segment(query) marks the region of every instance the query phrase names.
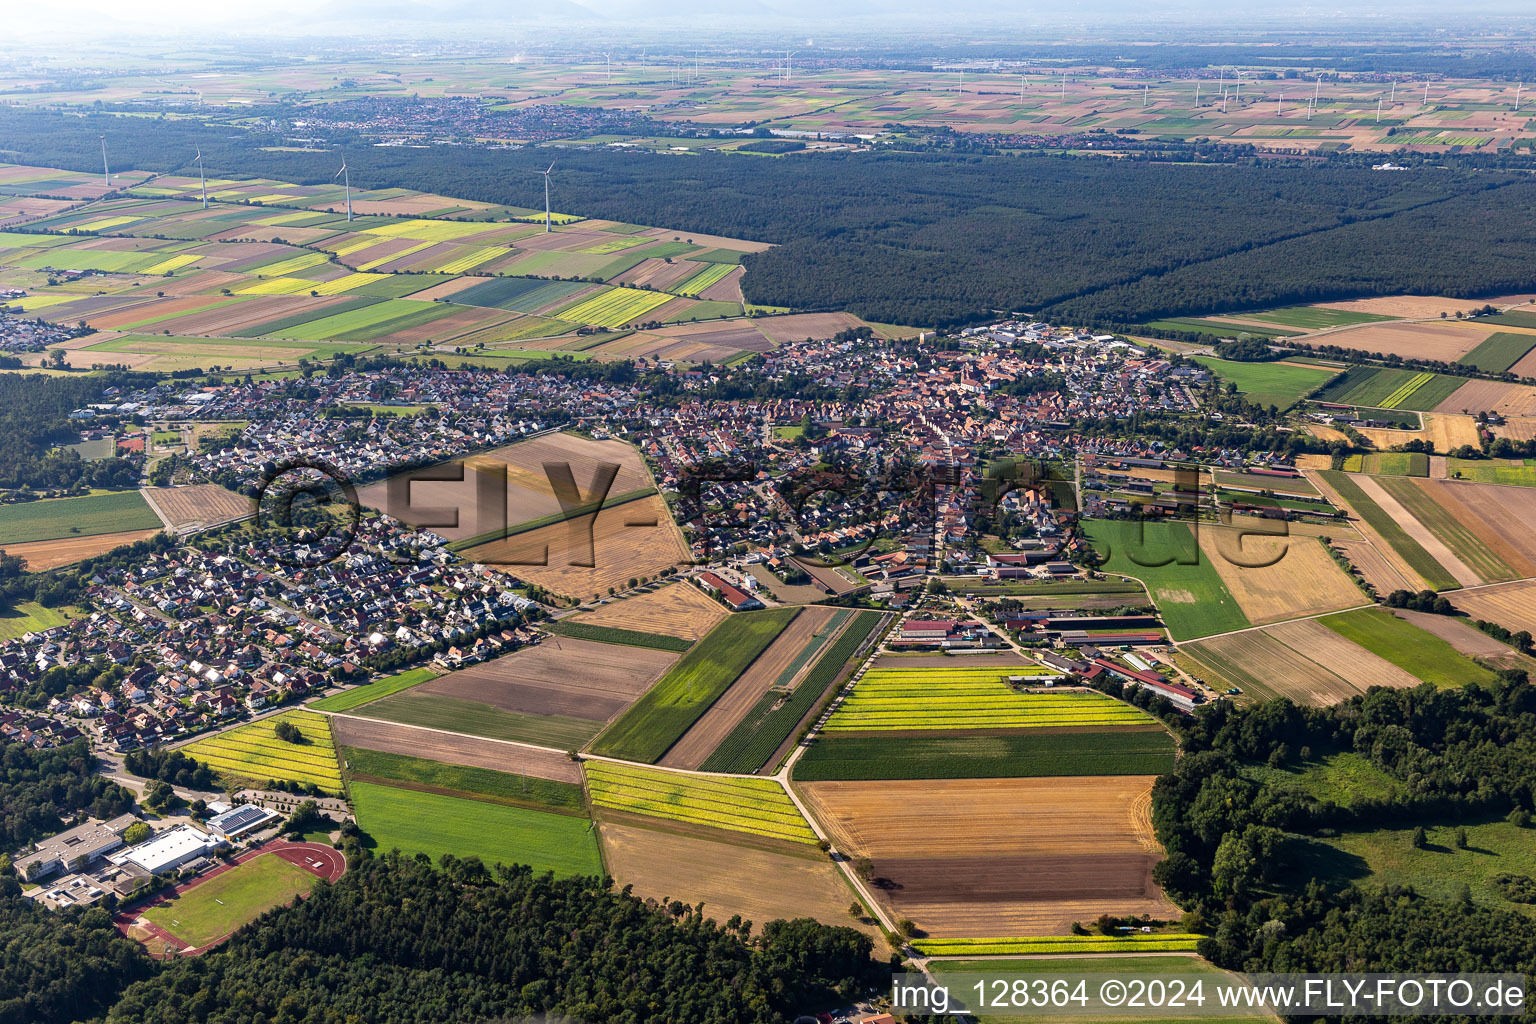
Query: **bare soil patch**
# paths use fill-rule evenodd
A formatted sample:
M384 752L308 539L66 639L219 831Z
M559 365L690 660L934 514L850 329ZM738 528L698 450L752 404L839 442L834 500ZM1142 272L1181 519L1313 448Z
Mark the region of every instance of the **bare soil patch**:
M160 531L155 529L80 537L5 545L5 553L25 558L27 571L41 571L73 563L152 536Z
M151 499L165 517L178 527L214 525L252 513L255 506L250 498L228 490L216 484L195 484L186 486L169 488L152 488L149 492Z
M1530 488L1448 480L1424 481L1421 485L1435 501L1446 509L1522 576L1536 576L1536 499Z
M559 781L581 785L582 777L579 763L571 761L565 754L459 734L451 735L384 721L332 714L331 719L336 744L342 745Z
M1425 323L1404 323L1378 322L1327 332L1310 339L1296 339L1303 344L1325 344L1370 353L1453 362L1494 333L1494 329L1455 321Z
M1365 475L1355 475L1354 480L1364 493L1378 504L1412 539L1418 543L1463 586L1478 586L1484 581L1470 567L1373 478Z
M1507 416L1536 416L1536 387L1529 385L1483 380L1470 380L1437 406L1434 412L1475 414L1479 412L1494 412Z
M705 635L728 614L722 606L692 584L677 582L653 591L606 604L573 620L583 624L598 625L698 640Z

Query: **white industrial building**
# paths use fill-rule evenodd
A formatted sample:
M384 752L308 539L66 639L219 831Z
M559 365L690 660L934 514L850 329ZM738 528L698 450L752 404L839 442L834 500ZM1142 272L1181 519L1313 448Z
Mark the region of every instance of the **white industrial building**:
M207 834L189 825L181 825L159 833L149 840L126 850L111 859L116 864L130 863L154 875L175 869L189 862L211 854L227 844L225 840Z

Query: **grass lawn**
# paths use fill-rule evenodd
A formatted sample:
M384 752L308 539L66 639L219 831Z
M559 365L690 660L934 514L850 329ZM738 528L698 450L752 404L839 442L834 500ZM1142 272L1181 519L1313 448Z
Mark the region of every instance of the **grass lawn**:
M0 612L0 641L18 638L28 633L39 631L64 624L71 617L66 611L45 607L34 601L17 602L17 604Z
M798 613L796 608L732 614L693 647L642 697L600 735L592 750L603 755L654 763L672 746L771 643Z
M1446 641L1399 618L1381 608L1367 608L1325 617L1319 620L1331 630L1387 660L1420 679L1438 686L1458 686L1472 682L1491 684L1497 681L1495 674L1460 654Z
M289 903L296 896L309 892L318 880L315 876L274 855L263 855L232 868L168 902L147 910L143 916L193 947L201 947L222 937L273 907Z
M795 781L1039 777L1098 775L1146 775L1167 773L1173 766L1174 747L1170 735L1160 728L1135 731L1048 733L1024 733L994 736L891 737L887 735L821 735L794 766Z
M332 695L313 702L308 706L319 711L346 711L399 692L436 677L439 673L429 668L416 668Z
M0 506L0 545L98 535L159 528L162 523L137 490L98 493L80 497L49 499Z
M1368 885L1411 885L1423 895L1446 900L1455 899L1465 884L1478 904L1536 915L1536 905L1511 902L1502 896L1491 880L1503 873L1536 877L1536 830L1519 828L1502 820L1465 825L1468 841L1466 850L1455 847L1455 824L1427 825L1428 846L1417 850L1411 843L1412 828L1347 833L1321 841L1354 861L1345 865L1345 871L1355 875L1362 866L1369 871Z
M1245 769L1244 773L1263 784L1294 786L1318 799L1350 806L1361 800L1389 799L1401 796L1404 789L1402 784L1363 756L1352 751L1340 751L1319 756L1299 765L1289 765L1283 768L1273 768L1265 764L1255 764Z
M1231 382L1252 402L1265 407L1273 405L1285 410L1306 394L1336 376L1337 372L1328 369L1285 365L1274 362L1248 362L1223 360L1211 357L1195 357L1195 361L1223 380Z
M1251 625L1207 557L1202 554L1188 524L1184 522L1085 520L1086 533L1096 550L1109 558L1100 568L1105 574L1135 577L1147 584L1169 630L1176 640L1185 640L1245 628Z
M602 870L594 824L587 818L363 782L354 782L350 789L360 827L372 837L381 852L395 847L408 854L425 853L435 860L444 854L479 857L486 865L523 863L540 872L551 871L560 876L600 875Z

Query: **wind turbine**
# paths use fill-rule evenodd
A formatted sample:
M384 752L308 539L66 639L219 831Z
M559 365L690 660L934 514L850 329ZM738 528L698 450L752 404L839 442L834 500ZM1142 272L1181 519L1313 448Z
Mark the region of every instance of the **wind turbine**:
M1391 97L1389 102L1395 105L1395 89L1397 83L1395 79L1391 82Z
M196 160L199 168L202 196L202 205L204 209L208 209L208 199L206 189L206 181L202 159L199 146L197 150Z
M535 172L543 174L545 181L546 219L546 233L552 232L550 206L550 175L555 162L553 160L545 172Z
M608 52L604 52L603 54L605 58L605 84L611 84L611 56Z
M1521 96L1523 89L1523 81L1517 83L1517 92L1514 107L1514 112L1518 113L1520 108Z
M104 186L110 190L110 175L108 166L104 134L100 137L103 161L104 173Z
M963 94L964 90L963 86L964 72L963 66L958 69L959 76L958 85L958 92Z
M783 79L786 84L792 81L792 56L798 51L790 51L786 50L785 53Z
M1200 83L1197 79L1195 89L1195 98L1194 105L1197 109L1200 105Z
M1241 72L1239 69L1236 73L1236 83L1235 98L1239 106L1241 106Z
M350 196L350 188L349 169L343 152L342 157L342 166L333 177L333 182L336 177L343 177L346 197L347 219L349 223L353 221L353 215L352 204Z
M1429 83L1428 81L1425 82L1424 97L1423 105L1427 106L1429 98Z
M1144 94L1143 109L1147 108L1149 101L1149 84L1144 84Z
M1067 71L1063 69L1061 92L1061 98L1063 102L1065 100L1067 80Z
M1277 117L1283 116L1283 103L1284 95L1282 91L1277 98Z
M1379 97L1378 100L1378 106L1376 114L1376 123L1380 124L1383 99Z

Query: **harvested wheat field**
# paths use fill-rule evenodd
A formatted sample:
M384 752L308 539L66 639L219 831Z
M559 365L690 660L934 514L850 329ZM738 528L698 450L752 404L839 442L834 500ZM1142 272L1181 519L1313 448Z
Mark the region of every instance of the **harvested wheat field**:
M638 500L603 508L594 516L585 516L467 549L463 557L501 568L517 577L563 595L584 599L626 587L629 579L655 575L662 570L691 562L691 553L660 495L652 495Z
M837 610L823 605L803 608L773 641L665 754L659 763L667 767L697 769L704 761L789 668L799 654L815 639L832 640L827 634ZM790 686L811 667L807 664L800 666L799 674L785 681Z
M1200 547L1253 625L1260 625L1302 615L1341 609L1367 603L1364 595L1332 559L1318 539L1302 536L1263 536L1202 524L1199 531Z
M1448 480L1420 481L1420 486L1461 525L1469 530L1521 577L1536 576L1536 504L1530 488Z
M1307 656L1292 649L1265 631L1246 631L1188 645L1181 649L1250 695L1261 698L1286 697L1300 703L1320 706L1329 705L1364 691Z
M618 441L599 442L563 432L510 445L464 460L463 481L420 480L421 472L403 473L360 489L359 500L414 525L430 525L435 532L452 541L464 540L546 517L560 515L563 509L552 480L561 481L561 465L568 466L576 494L566 494L572 507L592 501L601 490L606 503L652 486L650 475L637 449ZM482 506L477 494L483 478L504 468L507 476L505 514L491 502ZM457 525L449 526L442 522L442 510L457 510ZM410 480L405 496L390 496L391 481L398 487Z
M1152 867L1163 857L1149 822L1152 775L1013 779L809 783L797 787L842 852L872 860L875 892L896 918L909 918L935 938L1067 934L1073 921L1089 921L1105 913L1174 917L1177 913L1152 880Z
M720 604L691 584L677 582L659 589L605 605L571 620L577 623L672 636L694 641L702 638L728 614Z
M642 898L704 905L704 914L722 923L735 914L759 927L771 920L810 917L829 925L849 925L875 935L874 926L858 924L847 912L855 897L834 866L823 855L799 856L715 841L677 831L646 828L605 820L599 823L606 867L620 885L632 885L634 894Z
M1333 301L1317 304L1318 308L1359 312L1387 316L1409 318L1423 318L1438 317L1442 312L1450 315L1469 307L1469 300L1434 296L1400 295L1375 297L1344 301ZM1530 295L1517 295L1484 300L1500 307L1530 300Z
M582 784L581 767L564 753L511 743L444 733L397 723L334 714L330 716L335 745L379 751L577 784Z
M26 570L36 572L71 564L155 535L159 529L150 529L73 538L8 544L4 549L7 554L24 558Z
M1530 385L1484 380L1470 380L1434 408L1434 412L1475 414L1479 412L1494 412L1506 416L1536 416L1536 388Z
M1436 452L1449 452L1464 445L1479 447L1481 442L1475 418L1468 415L1444 413L1426 413L1421 416L1423 427L1418 430L1404 430L1362 427L1357 429L1378 448L1389 449L1415 440L1431 442Z
M195 484L179 487L147 489L146 496L165 518L178 528L211 526L254 513L254 504L251 498L228 490L216 484Z
M1523 580L1512 583L1449 595L1454 605L1475 620L1491 621L1517 632L1523 630L1536 634L1536 580Z
M1306 620L1269 627L1265 632L1291 649L1322 665L1326 665L1335 674L1362 690L1373 686L1410 687L1419 685L1420 680L1388 661L1346 639L1317 620Z
M1428 323L1405 323L1377 322L1327 332L1315 337L1318 343L1374 354L1397 355L1405 358L1454 362L1495 332L1493 327L1455 321L1437 322ZM1307 344L1309 339L1299 337L1298 343Z
M827 339L844 330L863 326L863 321L849 313L809 313L762 317L755 320L755 325L776 344L813 339Z
M1496 437L1503 437L1519 441L1525 441L1536 440L1536 416L1509 416L1503 423L1492 427L1492 431Z
M1365 581L1376 589L1378 593L1387 594L1399 589L1421 589L1424 582L1415 575L1406 575L1395 562L1384 556L1379 548L1369 540L1358 536L1336 536L1332 538L1334 546L1339 549L1360 572Z

